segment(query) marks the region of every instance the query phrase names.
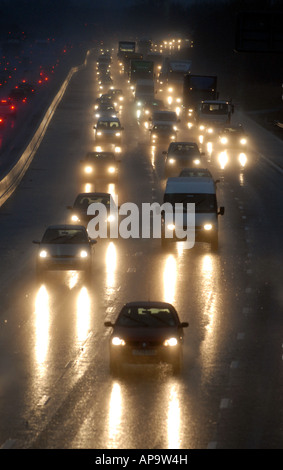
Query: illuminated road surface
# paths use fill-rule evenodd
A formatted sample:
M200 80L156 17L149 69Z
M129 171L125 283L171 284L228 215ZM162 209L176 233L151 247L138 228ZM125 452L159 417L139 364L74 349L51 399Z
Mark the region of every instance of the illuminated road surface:
M55 115L33 162L16 192L0 210L0 253L1 261L0 284L0 417L0 444L5 448L183 449L230 448L281 448L282 444L282 276L282 175L270 167L256 152L257 130L253 134L255 150L248 153L248 163L244 169L234 164L221 169L216 157L206 154L206 165L221 182L218 186L219 205L225 205L225 216L220 218L220 248L217 254L211 252L209 245L198 245L186 251L180 242L164 252L158 239L100 240L96 246L92 281L86 284L81 276L73 272L51 275L45 286L36 284L34 269L36 249L31 240L40 238L47 225L70 221L66 205L72 204L77 193L85 189L78 177L79 160L94 147L93 107L97 92L94 61L88 67L74 77ZM111 378L108 362L108 340L110 331L103 326L106 319L114 320L124 302L147 299L168 301L174 304L182 320L191 323L185 332L183 373L176 377L167 366L128 366L119 378ZM113 187L98 181L93 189L110 191L119 195L119 202L161 202L164 188L162 145L152 150L146 130L138 126L133 114L133 106L128 99L120 117L125 130L119 183ZM271 138L257 149L267 156L274 142ZM189 140L195 135L182 125L180 140ZM115 77L118 83L127 89L125 77Z

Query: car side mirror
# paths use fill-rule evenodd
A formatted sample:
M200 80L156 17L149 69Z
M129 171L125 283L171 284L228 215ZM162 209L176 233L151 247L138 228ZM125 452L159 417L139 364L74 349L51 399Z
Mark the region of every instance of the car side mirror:
M215 179L215 184L216 184L220 183L220 180L218 178L216 181Z
M94 127L93 125L93 129L96 129L97 128L96 124Z
M88 240L91 242L89 243L93 245L97 243L97 240L93 239Z
M205 156L207 154L205 152L201 152L200 154L201 156Z
M182 328L189 327L189 323L187 322L181 322L180 327Z
M219 212L218 210L218 215L224 215L225 209L224 207L220 207Z
M105 321L104 324L104 326L108 327L112 327L115 325L110 321Z
M167 151L162 151L162 154L167 155Z

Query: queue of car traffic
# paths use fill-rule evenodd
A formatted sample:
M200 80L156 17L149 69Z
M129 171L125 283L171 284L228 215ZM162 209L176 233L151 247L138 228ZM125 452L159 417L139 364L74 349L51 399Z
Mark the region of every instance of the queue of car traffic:
M166 249L173 243L178 241L178 223L184 228L187 222L187 204L192 203L195 208L195 222L194 233L195 241L209 243L213 251L218 251L218 217L224 214L224 207L218 207L217 194L217 182L204 164L205 144L208 149L213 132L213 145L220 151L219 155L227 155L227 148L240 147L240 164L245 165L247 138L241 125L233 126L230 121L212 129L210 125L200 126L195 116L196 109L183 109L181 97L166 96L164 89L156 93L161 86L164 75L159 74L161 65L159 53L155 55L150 47L147 51L147 58L159 58L154 63L154 74L146 77L148 70L140 57L134 56L136 69L130 73L131 61L119 48L117 57L107 50L101 50L96 58L96 67L98 94L93 110L94 122L93 126L95 150L89 151L81 162L81 179L90 184L100 179L116 183L119 178L124 130L120 118L126 97L130 96L131 102L134 106L137 121L148 134L148 143L152 146L167 145L167 150L161 153L164 157L164 176L166 180L163 203L169 203L173 208L174 220L169 223L164 211L161 220L161 246ZM181 321L174 307L170 304L163 302L130 302L124 306L115 322L106 321L104 326L112 328L109 348L111 373L118 373L123 363L147 363L166 362L172 365L175 372L180 372L182 364L182 347L184 331L188 324ZM39 246L36 262L37 276L40 282L44 281L46 272L50 270L79 270L84 272L87 280L91 279L93 246L97 242L88 234L88 225L94 214L89 209L92 204L99 203L105 207L105 225L108 230L114 218L110 210L114 198L111 193L86 191L77 195L73 204L68 207L70 224L48 226L41 240L33 241ZM182 120L189 132L192 127L198 131L196 139L178 141L179 124ZM124 89L116 87L111 72L113 66L124 79ZM174 209L179 203L183 206L182 220L175 216ZM214 102L206 103L213 115L218 115L218 107L215 113ZM144 65L142 78L137 78L141 65ZM228 105L225 101L221 109L228 109Z

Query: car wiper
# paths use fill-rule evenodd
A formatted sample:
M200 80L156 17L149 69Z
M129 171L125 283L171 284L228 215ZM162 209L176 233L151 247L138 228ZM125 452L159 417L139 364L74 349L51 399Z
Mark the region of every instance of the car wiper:
M128 314L123 314L123 317L125 317L136 322L140 324L143 324L145 326L149 326L149 325L141 320L142 319L136 318Z
M144 313L149 315L153 318L158 320L160 322L167 325L168 326L170 326L168 322L165 320L159 317L154 314L153 314L149 311L148 310L144 310L143 313L144 315Z

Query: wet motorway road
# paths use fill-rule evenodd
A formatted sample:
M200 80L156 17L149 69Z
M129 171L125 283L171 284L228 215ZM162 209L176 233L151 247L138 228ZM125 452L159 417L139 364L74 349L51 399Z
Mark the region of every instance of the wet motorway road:
M0 445L4 448L49 448L137 449L282 448L282 303L282 174L269 165L262 156L281 151L283 145L247 121L253 137L253 148L249 153L247 166L243 169L233 166L221 170L213 155L206 154L206 165L221 182L218 186L218 203L225 206L225 216L220 218L220 247L218 253L211 253L209 245L197 245L191 250L185 250L180 243L164 252L158 239L99 240L95 248L92 280L88 284L75 272L52 275L46 285L37 285L34 271L36 252L32 240L40 238L47 225L70 221L66 206L72 204L77 194L85 189L79 179L79 160L94 147L93 108L97 90L94 61L89 61L87 68L74 76L56 112L31 166L15 193L0 209L0 253L1 261L0 284L0 417ZM184 367L180 376L174 376L168 366L127 367L118 379L109 374L108 342L110 331L103 326L106 319L114 320L124 302L143 299L164 300L174 304L182 321L189 321L184 344ZM118 193L119 202L161 202L165 183L163 175L163 147L151 148L147 134L134 117L132 104L128 97L120 118L125 129L119 183L113 186L96 181L95 189ZM182 126L179 140L189 140L194 136ZM125 77L114 75L117 84L127 90Z

